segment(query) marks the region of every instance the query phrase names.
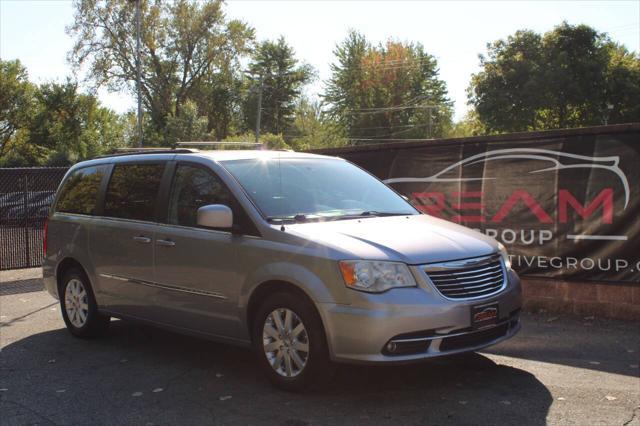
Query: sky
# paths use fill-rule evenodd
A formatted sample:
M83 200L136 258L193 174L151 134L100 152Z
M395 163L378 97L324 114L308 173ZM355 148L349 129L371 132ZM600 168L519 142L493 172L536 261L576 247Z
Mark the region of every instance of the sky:
M520 29L529 29L543 34L565 20L571 24L587 24L609 35L632 51L640 51L640 0L626 1L432 1L251 1L230 0L225 8L228 17L243 20L255 28L257 40L274 39L282 35L295 50L298 59L312 65L317 71L319 78L306 89L309 96L316 96L323 91L324 83L330 76L330 64L334 61L333 50L346 36L350 29L358 30L374 43L396 40L420 42L438 61L441 79L447 83L450 98L455 102L455 119L460 120L468 109L466 91L472 74L479 71L478 55L485 52L487 43L507 36ZM18 59L26 66L31 80L38 83L53 81L63 82L73 72L65 57L74 42L64 29L73 21L73 5L71 0L0 0L0 56L3 60ZM120 113L134 108L135 100L130 93L110 93L103 89L97 93L102 103Z

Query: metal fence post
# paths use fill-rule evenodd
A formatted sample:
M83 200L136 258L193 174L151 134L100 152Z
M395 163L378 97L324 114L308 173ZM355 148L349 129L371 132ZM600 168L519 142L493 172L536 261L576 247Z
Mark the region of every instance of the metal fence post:
M24 188L23 189L23 207L24 227L25 247L26 261L27 265L31 265L30 246L29 236L28 209L28 194L29 190L28 179L28 172L25 170L23 173Z

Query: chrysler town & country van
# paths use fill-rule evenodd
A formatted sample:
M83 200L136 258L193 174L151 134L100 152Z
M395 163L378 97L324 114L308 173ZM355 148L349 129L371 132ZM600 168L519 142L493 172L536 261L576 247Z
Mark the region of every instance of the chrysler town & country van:
M409 202L367 172L342 159L318 155L273 151L204 151L178 149L104 157L76 164L68 171L56 195L46 227L43 272L46 289L60 301L64 322L73 335L86 338L104 334L112 317L141 321L193 335L254 348L261 368L274 385L291 390L306 388L327 377L333 363L403 363L475 350L512 337L520 329L521 286L503 247L494 240L461 226L420 213Z

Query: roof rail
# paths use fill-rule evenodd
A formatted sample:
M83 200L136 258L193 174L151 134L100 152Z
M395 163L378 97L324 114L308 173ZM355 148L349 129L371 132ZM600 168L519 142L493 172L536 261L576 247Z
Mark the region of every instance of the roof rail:
M183 142L177 142L177 146L253 146L262 149L264 148L264 144L255 142L241 142L243 141L236 142L228 141L230 142L220 141L187 141Z
M115 153L97 156L94 158L104 158L126 156L132 155L155 154L172 154L191 153L198 152L198 149L178 148L118 148Z

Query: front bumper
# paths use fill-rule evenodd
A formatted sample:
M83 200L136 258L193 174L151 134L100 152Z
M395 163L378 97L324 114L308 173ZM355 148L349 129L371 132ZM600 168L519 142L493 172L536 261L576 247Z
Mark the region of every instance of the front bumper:
M320 304L319 308L325 327L332 358L336 362L359 363L405 363L435 357L471 351L495 344L514 336L520 329L519 315L522 302L522 295L520 281L516 273L508 270L506 288L499 293L479 300L447 300L425 279L419 280L417 288L398 288L382 294L357 293L351 305ZM497 325L476 330L471 327L471 307L495 302L499 304L499 317ZM415 346L410 353L391 354L386 349L391 341L398 344Z

